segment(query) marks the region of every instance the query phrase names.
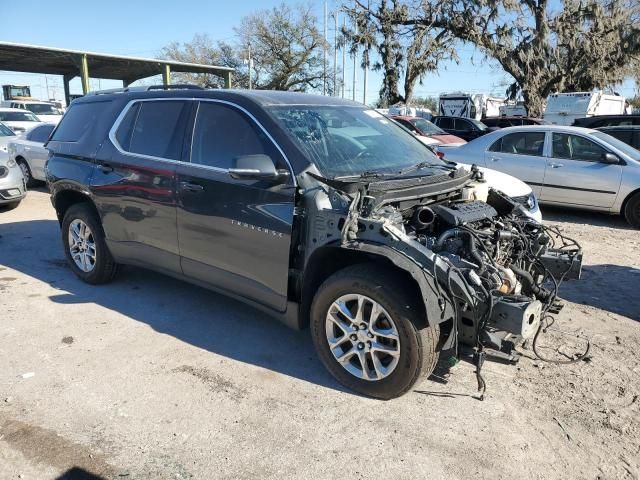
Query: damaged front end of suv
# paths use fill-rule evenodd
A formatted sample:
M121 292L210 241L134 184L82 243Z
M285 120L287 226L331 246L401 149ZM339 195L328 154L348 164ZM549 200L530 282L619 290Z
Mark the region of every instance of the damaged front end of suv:
M476 366L479 390L484 394L485 385L480 371L486 355L510 362L517 361L516 345L536 335L546 317L560 311L562 304L557 295L559 284L564 280L580 278L582 253L579 245L559 232L530 218L522 205L487 184L478 168L452 169L432 175L388 178L372 176L349 179L328 179L308 172L321 186L305 190L305 257L310 257L316 249L329 245L342 249L368 253L374 258L382 258L409 274L419 287L427 326L439 325L439 350L454 349L457 357L459 343L468 348ZM346 345L329 346L338 350L337 359L348 353L352 346L347 339Z

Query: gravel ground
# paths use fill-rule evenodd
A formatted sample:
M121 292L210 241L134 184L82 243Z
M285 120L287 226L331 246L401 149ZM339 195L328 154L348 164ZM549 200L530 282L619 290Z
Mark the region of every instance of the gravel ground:
M638 479L640 474L640 232L629 229L621 219L597 214L544 209L545 219L582 243L586 254L582 281L564 284L560 294L569 301L543 344L545 353L558 359L584 348L582 334L592 340L591 358L572 365L558 366L536 360L528 349L517 367L488 362L484 370L488 388L486 401L477 401L473 367L465 361L421 384L402 398L386 402L363 398L344 390L326 372L314 354L308 332L293 332L246 306L200 288L140 269L128 268L111 285L92 287L79 282L65 266L57 221L45 191L33 191L17 210L0 212L0 294L3 315L0 336L0 478L48 479L59 478L346 478Z

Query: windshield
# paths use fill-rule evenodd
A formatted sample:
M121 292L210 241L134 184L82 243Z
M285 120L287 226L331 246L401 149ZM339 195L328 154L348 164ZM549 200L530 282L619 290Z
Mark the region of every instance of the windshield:
M627 144L616 138L603 132L592 132L591 135L603 141L617 149L621 151L636 161L640 161L640 151Z
M17 112L9 111L0 111L0 121L27 122L37 122L41 121L32 113L27 111L15 111Z
M423 135L442 135L447 133L432 123L424 119L417 118L411 120L411 123L420 130Z
M479 130L484 131L488 129L488 127L483 123L473 118L469 118L469 119Z
M0 137L11 136L15 136L15 135L11 129L2 124L0 124Z
M270 111L280 125L325 177L334 177L360 175L365 173L397 173L418 163L442 166L447 165L427 147L406 130L400 127L391 120L371 109L339 106L296 106L270 107Z
M36 114L49 115L62 115L62 112L53 105L50 104L33 103L29 104L25 104L25 107L30 111Z

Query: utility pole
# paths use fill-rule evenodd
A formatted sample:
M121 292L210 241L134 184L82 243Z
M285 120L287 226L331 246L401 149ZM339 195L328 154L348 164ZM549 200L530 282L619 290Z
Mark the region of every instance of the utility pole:
M369 58L370 50L368 42L366 46L366 50L364 53L364 70L363 101L362 103L366 105L368 75ZM368 0L367 6L368 11L370 7L370 3Z
M346 66L346 44L342 45L342 98L346 97L345 96L345 88L346 80L345 76ZM346 30L346 14L343 18L343 30Z
M326 95L327 91L327 43L328 39L327 30L327 3L325 0L324 5L324 33L323 56L323 95Z
M355 101L356 99L357 71L357 59L358 49L356 44L353 55L353 83L352 100ZM358 32L357 20L354 19L355 28L354 26L355 35L357 36Z
M251 48L251 44L252 43L248 42L248 87L250 91L252 88L252 65Z
M334 21L334 47L333 82L333 97L338 95L337 87L338 89L337 82L337 66L338 44L338 13L337 11L333 13Z
M47 101L51 98L49 92L48 78L46 74L44 76L45 80L46 90L46 99Z

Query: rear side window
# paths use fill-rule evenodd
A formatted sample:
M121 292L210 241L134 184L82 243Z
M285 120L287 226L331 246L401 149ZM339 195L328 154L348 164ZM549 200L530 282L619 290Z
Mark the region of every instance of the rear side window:
M543 152L545 136L545 132L519 132L506 135L500 139L491 146L490 151L506 153L523 155L542 156Z
M185 130L191 104L185 101L171 100L169 101L159 101L139 102L129 109L118 128L116 135L116 139L123 150L132 153L165 159L180 160L181 156Z
M27 140L35 142L44 143L47 141L55 125L43 125L33 129L27 136Z
M607 130L604 132L630 145L632 145L633 140L633 131L629 130L615 130L611 129L613 130Z
M72 104L60 122L54 133L52 140L63 142L78 142L91 128L109 102L93 102L89 103L80 103Z

